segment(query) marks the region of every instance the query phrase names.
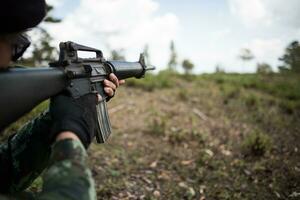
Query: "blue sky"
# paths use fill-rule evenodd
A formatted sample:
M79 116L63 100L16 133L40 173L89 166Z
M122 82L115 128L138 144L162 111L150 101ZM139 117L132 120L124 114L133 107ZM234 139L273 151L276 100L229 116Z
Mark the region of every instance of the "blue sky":
M250 1L240 0L191 0L181 1L159 0L50 0L48 1L56 6L55 15L64 18L63 24L47 27L55 38L57 42L63 40L71 40L101 48L107 55L110 49L124 49L127 59L135 59L147 43L150 47L151 63L157 65L159 69L165 68L169 57L169 42L174 39L178 55L178 62L189 57L195 64L195 72L213 72L216 65L220 65L227 72L255 72L257 62L267 62L275 69L279 64L278 57L282 55L284 48L293 40L300 40L300 30L299 15L300 1L296 0L290 0L288 5L285 0L254 0ZM248 63L241 62L237 57L242 48L248 48L253 52L255 59Z

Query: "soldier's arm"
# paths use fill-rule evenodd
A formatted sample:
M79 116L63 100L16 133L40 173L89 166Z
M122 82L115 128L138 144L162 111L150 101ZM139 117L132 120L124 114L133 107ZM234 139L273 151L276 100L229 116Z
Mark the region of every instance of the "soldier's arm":
M96 195L95 188L91 173L89 169L86 164L87 155L84 147L79 140L68 139L64 139L56 142L53 146L53 149L51 157L51 164L49 168L46 172L43 177L43 181L44 183L42 191L39 195L37 199L42 200L62 199L67 200L78 200L76 199L85 200L96 200Z
M50 138L46 136L50 133L52 121L48 113L44 113L23 127L23 128L14 135L9 138L5 143L1 145L0 150L0 193L14 193L19 192L23 190L29 186L40 174L45 168L48 164L51 150Z

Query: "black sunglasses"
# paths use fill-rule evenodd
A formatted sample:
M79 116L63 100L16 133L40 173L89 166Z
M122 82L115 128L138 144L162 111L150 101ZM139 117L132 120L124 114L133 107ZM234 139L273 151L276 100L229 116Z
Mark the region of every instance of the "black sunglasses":
M31 43L30 41L25 34L22 34L18 35L12 44L12 59L13 61L17 61L24 53L28 47L29 47Z

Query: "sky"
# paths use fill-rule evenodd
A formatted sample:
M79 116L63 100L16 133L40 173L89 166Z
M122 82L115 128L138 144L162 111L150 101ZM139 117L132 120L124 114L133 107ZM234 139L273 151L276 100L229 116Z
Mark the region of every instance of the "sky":
M275 71L280 63L278 59L283 53L288 44L295 40L300 40L300 0L253 0L249 1L243 0L187 0L183 1L159 0L48 0L48 3L54 5L55 9L52 14L63 19L62 23L54 25L46 25L47 29L55 39L56 44L61 41L72 41L101 49L107 58L111 49L123 50L127 60L134 61L138 59L139 53L143 51L146 45L149 45L150 62L160 70L166 68L170 55L170 41L174 40L176 50L178 54L178 70L183 59L190 59L195 65L194 73L207 73L214 72L217 65L227 72L255 72L257 63L265 62L271 65ZM241 61L238 56L242 48L250 49L255 58L247 63Z

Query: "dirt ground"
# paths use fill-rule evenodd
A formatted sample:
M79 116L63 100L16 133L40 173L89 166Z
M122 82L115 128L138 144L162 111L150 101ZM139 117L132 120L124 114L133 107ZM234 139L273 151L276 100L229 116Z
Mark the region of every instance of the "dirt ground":
M212 199L300 199L300 174L299 135L300 131L299 120L299 112L283 112L271 95L249 88L241 88L228 89L223 85L213 81L201 80L191 82L176 80L173 88L165 88L148 91L139 88L125 87L120 88L115 98L109 102L109 111L113 129L113 133L105 145L94 144L89 151L91 168L96 182L96 187L99 199L195 199L199 200Z

